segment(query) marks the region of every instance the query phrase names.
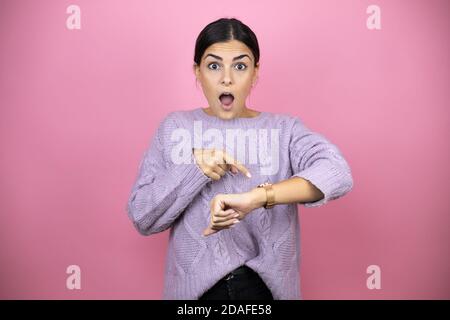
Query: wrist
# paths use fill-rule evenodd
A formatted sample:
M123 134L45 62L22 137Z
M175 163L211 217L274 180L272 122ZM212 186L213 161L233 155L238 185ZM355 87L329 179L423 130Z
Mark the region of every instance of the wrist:
M251 206L255 209L261 208L262 207L266 204L267 200L267 196L266 191L264 188L253 188L253 189L249 191Z

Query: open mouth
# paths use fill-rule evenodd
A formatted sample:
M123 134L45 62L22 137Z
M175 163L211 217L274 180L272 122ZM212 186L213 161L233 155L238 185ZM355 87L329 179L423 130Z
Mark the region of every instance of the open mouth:
M219 99L222 105L228 107L233 103L234 99L234 97L232 93L228 92L223 92L219 97Z

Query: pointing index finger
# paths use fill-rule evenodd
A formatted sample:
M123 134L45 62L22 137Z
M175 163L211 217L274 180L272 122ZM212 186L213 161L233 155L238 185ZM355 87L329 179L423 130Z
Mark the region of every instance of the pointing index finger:
M251 178L251 175L247 168L238 161L226 153L224 151L224 159L226 163L233 165L240 171L249 178Z

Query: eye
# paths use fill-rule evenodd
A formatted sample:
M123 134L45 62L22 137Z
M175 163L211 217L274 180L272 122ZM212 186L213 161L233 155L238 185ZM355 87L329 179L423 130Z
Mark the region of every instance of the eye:
M210 63L208 66L209 69L213 70L217 70L217 68L212 68L210 67L214 65L217 66L219 65L216 63Z
M241 71L246 69L247 67L244 63L240 63L235 66L237 67L241 66L244 68L236 68Z

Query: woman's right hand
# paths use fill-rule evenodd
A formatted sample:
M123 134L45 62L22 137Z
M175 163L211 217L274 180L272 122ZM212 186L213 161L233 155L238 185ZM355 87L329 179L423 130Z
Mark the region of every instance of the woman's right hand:
M247 168L226 153L225 151L217 149L195 149L194 147L193 152L196 161L198 165L205 175L216 181L220 179L229 170L234 173L242 172L245 175L250 178L251 175Z

